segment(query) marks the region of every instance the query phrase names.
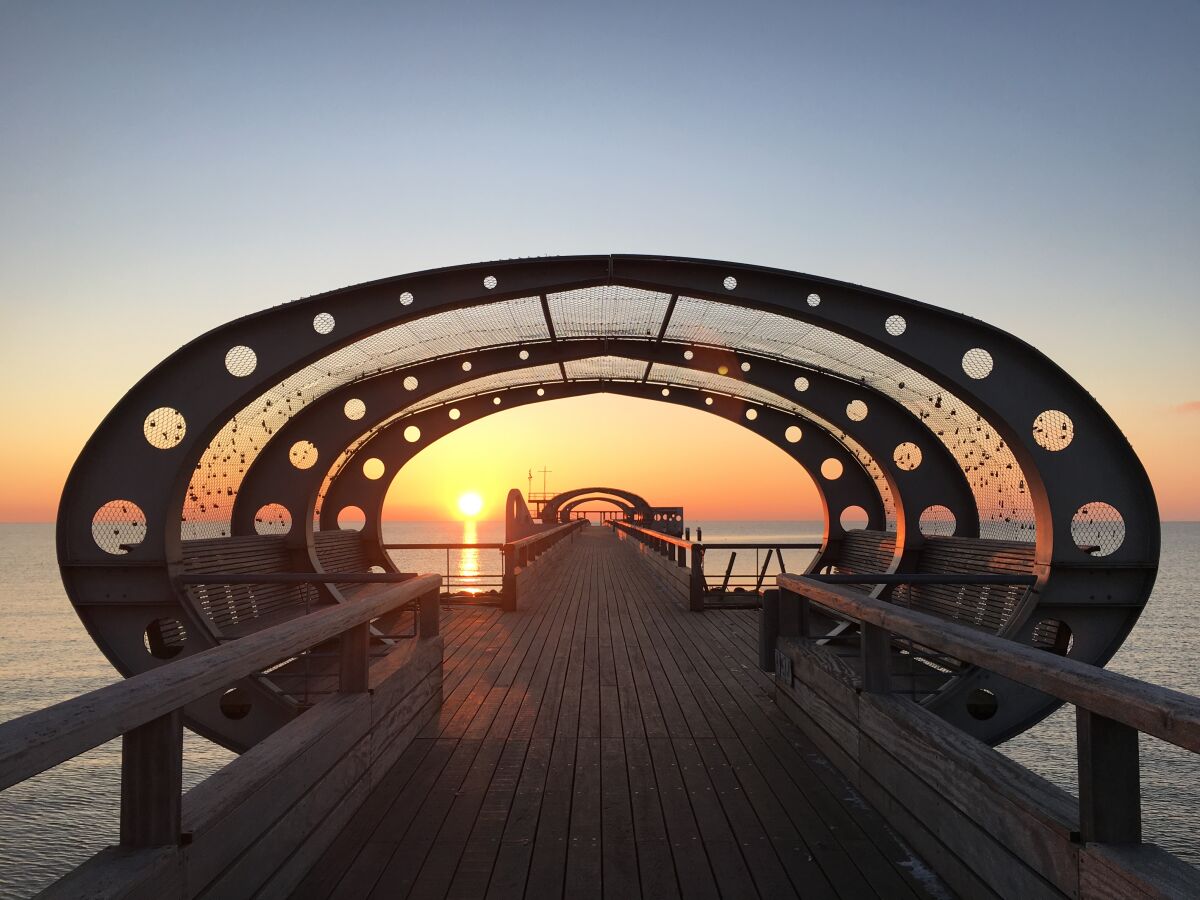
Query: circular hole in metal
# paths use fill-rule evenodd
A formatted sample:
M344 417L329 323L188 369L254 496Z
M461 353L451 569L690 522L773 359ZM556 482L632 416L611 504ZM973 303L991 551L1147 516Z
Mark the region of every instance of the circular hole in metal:
M1073 631L1066 622L1056 619L1042 619L1035 625L1031 640L1032 645L1039 648L1060 656L1066 656L1070 654L1074 644Z
M692 360L694 357L694 352L689 349L683 352L683 356L685 360Z
M704 402L706 406L712 406L715 400L711 397L705 397Z
M378 480L384 475L386 470L384 463L380 459L372 457L366 460L363 464L362 470L365 477L371 480Z
M844 531L861 530L866 528L869 520L867 512L862 506L855 505L844 508L839 518L839 523Z
M239 720L244 718L250 713L252 706L249 696L242 688L232 688L225 691L220 698L219 705L221 711L226 718L234 720Z
M520 360L524 361L528 360L530 355L528 350L523 349L520 350L518 355Z
M1126 527L1121 513L1112 505L1104 502L1094 501L1080 507L1073 516L1071 524L1071 535L1077 547L1086 554L1097 557L1110 555L1122 546L1126 535Z
M345 416L350 420L356 421L362 419L366 412L366 405L361 399L353 398L345 402L343 409Z
M745 372L749 372L751 369L751 363L748 361L743 361L740 365L741 371Z
M807 298L807 304L811 307L815 307L819 306L821 302L821 298L818 294L814 293L810 293Z
M728 367L724 365L720 365L717 370L717 374L724 376L728 375L729 371Z
M414 376L409 375L404 378L402 384L406 391L413 391L417 389L419 385L418 379Z
M399 295L399 302L403 305L407 306L412 304L414 301L413 293L405 291Z
M545 392L544 388L539 387L536 392L538 397L546 395L545 394Z
M800 376L795 379L794 384L795 389L800 392L808 391L810 385L809 378L802 376Z
M661 391L661 395L664 397L669 397L671 391L667 388L663 388Z
M1032 433L1036 443L1043 448L1049 451L1055 452L1063 450L1072 442L1074 434L1073 420L1066 414L1058 410L1045 410L1036 417L1033 423Z
M290 532L292 525L292 518L289 510L281 504L277 503L264 504L256 513L254 523L255 531L260 535L282 535Z
M998 702L994 693L988 689L978 688L971 691L966 700L966 708L970 716L978 720L986 720L992 718L998 710Z
M450 408L448 415L451 420L456 421L460 419L461 415L461 411L457 408Z
M225 365L228 372L236 377L247 377L255 371L257 364L257 357L255 351L246 345L237 345L228 350L225 357Z
M864 401L855 399L847 405L846 410L847 417L853 421L862 421L868 416L868 406Z
M101 550L113 555L123 555L144 541L147 535L147 521L144 513L138 505L128 500L113 500L102 505L93 516L92 533L94 541Z
M918 446L911 442L903 442L896 446L893 456L897 467L905 471L912 471L919 467L923 458L922 452Z
M403 434L405 440L410 443L415 443L419 441L421 437L421 431L416 425L410 425L405 427Z
M307 470L317 463L319 453L317 448L311 441L305 440L294 442L289 451L289 460L294 467L301 470Z
M885 329L889 335L896 336L902 335L906 329L906 321L903 316L896 314L888 317L885 323Z
M486 289L494 289L498 283L498 279L492 275L488 275L483 279L483 283Z
M353 531L360 531L364 528L366 516L360 507L351 505L343 508L338 514L337 521L339 529Z
M843 474L844 468L842 463L838 460L834 458L828 458L821 463L820 471L823 477L830 481L837 480Z
M461 365L462 371L467 372L471 371L472 367L472 363L469 361L463 361Z
M745 418L748 420L753 421L758 418L758 412L755 408L750 408L745 411Z
M173 658L183 651L187 636L185 629L179 620L172 618L157 618L148 623L143 633L143 644L147 652L153 657L164 660Z
M313 320L313 327L316 332L323 335L331 333L335 326L335 319L330 313L323 312L316 315Z
M502 399L498 396L493 398L493 405L497 406L501 405Z
M992 372L994 363L992 356L987 350L980 348L972 348L965 353L962 359L962 367L965 374L974 379L979 380L986 378Z
M956 518L951 510L943 505L931 505L921 513L918 524L919 530L924 536L953 536L956 529Z
M737 287L737 281L735 277L731 276L726 276L723 281L724 289L732 291Z
M785 439L790 443L798 443L802 437L802 430L799 426L791 425L785 431Z
M167 407L161 407L152 411L144 421L144 435L148 443L157 449L168 450L178 446L183 440L186 434L186 421L183 415L173 408Z

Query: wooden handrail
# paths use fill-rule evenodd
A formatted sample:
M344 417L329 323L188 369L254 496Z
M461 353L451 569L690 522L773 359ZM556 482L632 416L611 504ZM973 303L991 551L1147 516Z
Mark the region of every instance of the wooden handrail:
M535 545L540 542L548 539L552 536L560 535L569 531L583 527L584 520L575 520L556 526L552 528L537 532L524 538L504 544L502 548L506 553L512 551Z
M1031 647L941 618L902 607L807 577L786 573L776 576L779 587L845 616L905 638L1033 688L1092 712L1193 752L1200 752L1200 699L1176 691Z
M696 543L675 537L650 529L620 521L611 523L614 528L650 538L674 546L690 551Z
M329 607L218 646L4 723L0 725L0 791L153 721L245 677L429 594L436 595L440 588L440 575L424 575L404 581L397 590Z

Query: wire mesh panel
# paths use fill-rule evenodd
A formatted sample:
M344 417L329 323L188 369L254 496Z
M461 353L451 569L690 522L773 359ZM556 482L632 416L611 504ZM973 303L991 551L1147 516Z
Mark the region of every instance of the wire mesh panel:
M978 503L981 537L1032 542L1035 536L1033 503L1021 467L1001 436L975 409L928 378L880 352L830 330L779 315L708 300L680 296L665 336L669 339L760 354L823 369L860 382L896 400L911 411L946 446L965 474Z
M613 337L646 338L656 337L669 305L671 295L617 285L607 285L596 287L549 294L547 299L558 338Z

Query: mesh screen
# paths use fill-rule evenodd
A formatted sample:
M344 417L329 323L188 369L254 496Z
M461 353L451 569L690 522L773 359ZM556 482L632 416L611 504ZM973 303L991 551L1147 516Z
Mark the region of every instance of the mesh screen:
M646 362L615 356L602 356L565 362L564 366L569 380L609 380L640 381L645 373Z
M729 348L803 363L853 378L901 403L921 419L953 455L965 473L978 503L983 538L1029 541L1034 540L1034 512L1024 476L1011 450L985 419L965 402L929 379L881 353L827 329L771 313L687 297L680 297L665 335L668 339Z
M560 338L605 337L657 337L669 304L671 295L621 286L610 285L546 295L557 334Z
M667 339L730 349L798 362L858 380L898 401L922 419L957 459L978 498L983 537L1032 541L1033 511L1023 475L1010 450L982 417L956 396L887 356L828 330L785 317L719 302L680 296L666 332ZM441 356L497 346L546 341L549 336L538 297L526 297L433 314L386 329L322 359L267 391L226 424L203 454L189 486L182 523L184 538L227 536L231 509L246 469L280 425L328 391L356 379ZM671 299L668 294L618 286L604 286L548 295L547 300L558 336L655 338ZM679 367L656 366L651 379L729 394L792 412L802 409L789 400L729 378ZM464 383L407 409L406 413L489 390L560 379L557 366L542 366ZM567 364L570 378L638 380L645 364L608 356ZM817 419L845 442L879 482L892 521L891 499L877 465L843 431Z
M333 353L299 371L253 401L224 426L205 451L190 482L183 513L182 538L189 539L228 536L234 499L246 470L271 436L294 415L330 390L356 379L401 366L481 347L549 340L539 297L526 297L434 314L392 326Z

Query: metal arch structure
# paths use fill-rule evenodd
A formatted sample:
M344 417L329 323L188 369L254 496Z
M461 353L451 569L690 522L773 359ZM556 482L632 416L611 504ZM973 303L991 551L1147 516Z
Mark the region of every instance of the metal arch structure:
M601 495L592 496L579 498L563 505L560 511L560 521L569 520L573 511L577 508L593 502L608 504L615 508L616 514L626 518L631 518L634 508L614 498Z
M572 489L558 494L547 501L542 508L542 523L552 523L559 522L560 508L577 498L588 499L586 495L608 495L624 501L624 507L633 513L641 512L644 516L653 512L654 507L644 498L632 492L623 489L603 487L586 487Z
M1144 608L1156 575L1159 546L1158 508L1144 469L1115 424L1084 389L1034 347L985 323L889 293L794 272L717 261L632 255L599 255L483 263L400 275L287 303L215 329L172 354L129 391L91 437L68 477L58 515L58 554L66 590L88 630L115 666L127 676L163 664L145 649L146 623L166 618L183 624L186 655L212 645L219 637L176 579L190 540L221 540L283 529L297 565L320 572L313 530L335 528L342 509L359 504L368 520L363 535L375 563L391 568L380 541L379 519L388 481L411 455L458 427L514 406L604 392L681 404L737 422L776 444L813 473L826 509L825 558L842 537L841 511L862 505L872 528L894 530L897 544L890 571L903 571L922 547L922 514L941 506L960 536L1032 543L1037 587L1001 633L1028 642L1040 620L1063 621L1074 635L1071 657L1103 665L1117 649ZM971 734L994 742L1031 725L1054 707L1046 697L976 671L961 675L930 707ZM268 712L231 723L211 701L185 710L189 725L230 745L248 745L294 714L266 688L254 687ZM983 684L997 695L1000 713L986 722L965 715L965 692ZM380 459L389 478L370 479L362 465ZM843 474L830 480L821 469L835 459ZM330 586L327 601L344 599Z

